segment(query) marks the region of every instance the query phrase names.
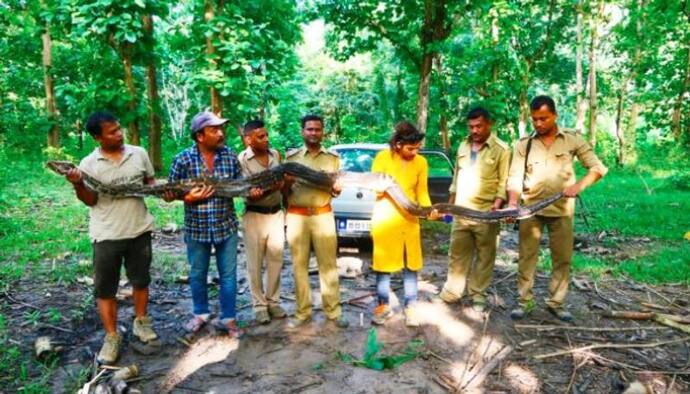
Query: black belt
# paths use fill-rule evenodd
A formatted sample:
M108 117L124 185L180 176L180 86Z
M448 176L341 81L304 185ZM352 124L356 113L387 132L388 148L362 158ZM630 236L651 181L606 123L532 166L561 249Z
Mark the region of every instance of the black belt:
M267 207L266 206L250 205L246 205L246 208L245 206L247 212L254 212L264 214L273 214L281 210L282 206L279 204L276 205Z

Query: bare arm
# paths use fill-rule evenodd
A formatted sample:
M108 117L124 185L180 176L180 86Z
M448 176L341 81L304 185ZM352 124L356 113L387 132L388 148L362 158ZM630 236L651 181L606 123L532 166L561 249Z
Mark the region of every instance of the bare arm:
M76 194L77 198L81 201L88 206L95 206L98 200L98 193L88 188L83 181L83 177L79 169L74 168L69 171L65 176L67 180L71 182L74 187Z
M563 190L564 196L572 198L576 197L579 193L583 191L588 187L593 184L601 178L602 178L602 174L595 170L590 169L586 175L573 185L568 187Z

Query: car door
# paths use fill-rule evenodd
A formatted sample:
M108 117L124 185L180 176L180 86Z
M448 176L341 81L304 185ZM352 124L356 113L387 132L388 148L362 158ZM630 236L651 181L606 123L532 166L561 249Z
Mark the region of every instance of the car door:
M449 199L449 188L452 182L454 169L452 163L443 151L428 150L424 150L420 153L427 159L429 169L428 180L428 187L430 196L432 203L447 203Z

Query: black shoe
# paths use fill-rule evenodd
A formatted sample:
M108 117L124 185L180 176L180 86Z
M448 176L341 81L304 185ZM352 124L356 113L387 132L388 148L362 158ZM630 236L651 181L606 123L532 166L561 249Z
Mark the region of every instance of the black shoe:
M547 307L548 311L555 316L560 320L564 322L572 322L574 319L573 315L567 310L563 307L559 308Z

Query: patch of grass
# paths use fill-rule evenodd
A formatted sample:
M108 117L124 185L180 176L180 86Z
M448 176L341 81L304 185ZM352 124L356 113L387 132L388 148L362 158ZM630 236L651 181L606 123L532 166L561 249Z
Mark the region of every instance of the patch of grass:
M94 296L93 292L88 292L82 300L79 306L75 308L71 311L70 319L76 322L80 322L84 320L86 314L93 310L94 304Z
M153 268L162 279L167 283L173 283L178 277L187 273L187 263L184 255L174 255L166 253L157 253L153 255Z
M78 276L90 274L92 268L78 265L76 257L91 256L91 247L88 235L88 208L77 199L71 185L62 177L54 174L43 167L43 158L37 157L31 161L24 158L15 160L9 158L3 162L9 165L0 171L3 178L0 182L0 262L0 290L6 289L28 272L61 283L72 283ZM183 223L183 206L179 203L169 204L157 198L147 198L146 202L156 221L157 228L169 223L175 223L181 227ZM77 256L73 258L65 258L65 256Z
M91 376L91 371L92 371L90 367L81 367L75 376L71 375L72 378L69 380L65 386L65 392L69 393L73 393L78 392L89 379Z
M634 259L626 260L617 265L619 270L634 279L639 281L656 284L667 283L684 283L690 286L690 242L685 241L680 244L662 248L654 253Z
M0 370L2 373L0 376L0 387L11 392L16 391L24 393L50 393L51 391L48 385L48 380L55 368L57 360L53 360L45 364L41 364L33 359L30 354L31 350L25 352L14 342L10 340L10 334L8 330L6 317L0 313ZM31 369L32 373L28 373Z
M572 272L586 274L596 280L607 274L616 276L624 274L637 281L655 284L674 283L682 283L690 285L690 242L684 242L680 244L666 244L646 255L618 262L607 258L591 256L575 252L572 262ZM552 264L550 253L547 248L541 248L537 266L539 270L551 272Z
M587 209L593 232L612 231L628 236L641 236L669 240L680 240L690 228L688 221L681 219L684 213L690 212L690 190L686 187L680 187L679 179L690 178L686 172L650 172L640 173L612 169L606 177L583 193L584 204ZM577 231L585 230L581 225ZM652 193L648 194L647 189Z

